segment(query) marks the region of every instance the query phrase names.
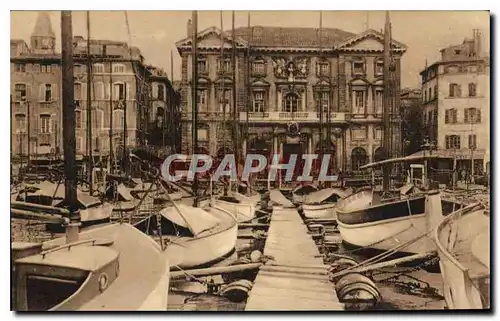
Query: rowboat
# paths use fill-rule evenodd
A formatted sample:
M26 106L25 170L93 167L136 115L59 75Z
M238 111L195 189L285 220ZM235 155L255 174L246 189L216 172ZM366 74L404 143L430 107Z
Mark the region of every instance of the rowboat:
M338 201L350 195L346 192L337 188L327 188L312 193L308 195L305 201L302 205L302 209L306 218L312 219L325 218L329 218L336 219L336 212L335 208Z
M443 291L446 304L449 309L490 309L490 219L486 206L480 203L476 203L455 211L441 220L436 229L434 235L440 261L440 267L443 280Z
M149 235L166 248L165 255L172 258L170 266L183 269L210 266L224 259L234 251L237 238L237 222L232 213L217 207L194 207L180 203L174 203L174 206L169 206L161 210L158 215L153 215L138 222L135 227Z
M306 200L308 195L319 190L318 189L317 187L313 185L305 184L306 185L302 185L298 186L292 190L292 199L293 203L297 204L301 204Z
M123 311L146 310L166 310L169 284L169 265L168 258L162 252L159 246L147 236L128 224L108 224L91 228L79 233L79 241L67 243L64 237L41 243L12 243L13 261L13 293L14 311Z
M224 196L216 197L211 200L211 204L215 206L225 210L235 215L235 218L238 223L248 222L255 218L256 212L256 208L257 202L239 193L235 192L228 196Z

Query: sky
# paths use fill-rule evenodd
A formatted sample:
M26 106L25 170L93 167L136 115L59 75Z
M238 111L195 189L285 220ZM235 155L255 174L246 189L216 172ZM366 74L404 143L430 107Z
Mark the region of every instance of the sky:
M424 68L426 61L430 64L440 58L440 49L452 45L462 43L465 37L472 38L472 29L480 29L483 34L483 51L490 52L490 17L488 11L391 11L392 33L394 39L407 45L408 48L402 59L402 87L420 87L419 72ZM90 11L90 31L92 39L101 39L125 41L139 47L147 63L163 68L170 75L170 55L173 51L174 63L174 80L179 80L181 72L181 60L174 43L187 37L186 23L191 17L191 11L127 11L130 29L130 39L128 34L124 11ZM355 33L360 33L368 28L379 30L384 27L385 11L323 11L323 27L336 28ZM319 11L250 11L251 26L305 27L319 28ZM12 11L11 16L11 39L23 39L28 42L36 21L37 11ZM198 11L198 31L213 26L220 28L220 11ZM86 16L85 11L73 11L73 34L87 37ZM51 14L52 26L57 38L57 47L60 52L60 13L54 10ZM235 27L242 27L248 25L248 11L235 11ZM223 11L223 25L225 30L231 29L232 17L231 11Z

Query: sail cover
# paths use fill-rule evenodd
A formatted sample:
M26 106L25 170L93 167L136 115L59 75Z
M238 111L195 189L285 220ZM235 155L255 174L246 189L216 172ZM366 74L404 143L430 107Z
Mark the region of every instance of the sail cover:
M333 195L337 195L338 197L342 199L348 196L348 193L336 188L327 188L320 190L307 195L307 200L306 198L307 203L312 204L320 203L326 200Z
M177 206L181 212L181 213L173 206L165 208L160 212L163 217L172 222L178 225L189 229L194 236L196 236L205 231L212 228L221 222L220 218L200 208L197 208L183 204L176 203Z

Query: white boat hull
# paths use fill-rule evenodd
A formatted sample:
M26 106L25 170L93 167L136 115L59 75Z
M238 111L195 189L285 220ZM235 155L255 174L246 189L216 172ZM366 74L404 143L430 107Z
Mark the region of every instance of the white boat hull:
M370 223L348 225L341 222L337 221L339 231L344 241L350 244L361 247L367 247L382 250L387 250L392 249L406 242L410 241L427 232L427 223L426 214L407 216ZM399 250L399 252L418 253L424 253L435 249L435 245L430 238L425 236L420 239Z
M303 204L302 206L303 212L305 217L309 219L322 219L326 218L331 219L336 219L336 203L329 203L331 204L311 205Z
M237 222L241 223L250 221L255 218L255 207L253 204L241 203L235 203L223 201L224 200L214 199L214 205L223 209L233 214Z
M182 269L188 269L209 264L222 258L229 254L234 248L236 243L238 228L237 224L234 224L233 226L226 230L220 232L216 234L208 235L204 237L187 239L185 240L174 240L180 244L169 243L166 251L164 252L167 257L178 256L182 252L182 260L177 264L171 264L171 267L178 267Z

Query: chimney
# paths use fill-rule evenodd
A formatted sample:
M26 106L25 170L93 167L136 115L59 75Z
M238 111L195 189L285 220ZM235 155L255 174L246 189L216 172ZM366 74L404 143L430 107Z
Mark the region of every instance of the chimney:
M189 19L187 23L187 37L190 38L192 37L193 29L193 27L191 19Z
M476 30L473 30L474 51L475 55L477 58L481 57L481 31L478 29L474 29Z

